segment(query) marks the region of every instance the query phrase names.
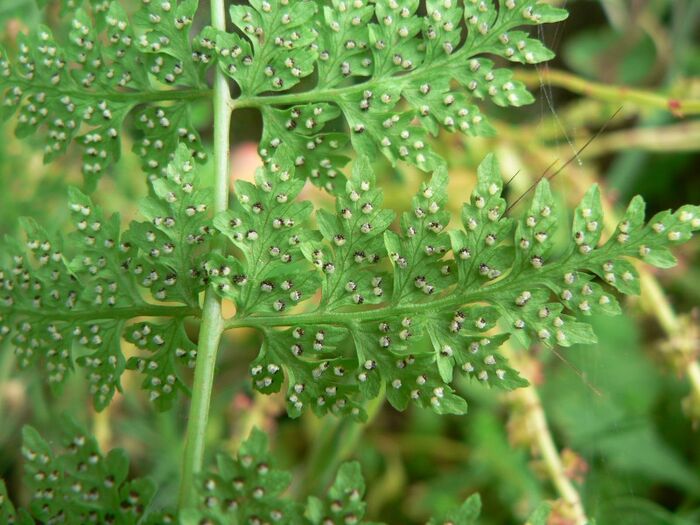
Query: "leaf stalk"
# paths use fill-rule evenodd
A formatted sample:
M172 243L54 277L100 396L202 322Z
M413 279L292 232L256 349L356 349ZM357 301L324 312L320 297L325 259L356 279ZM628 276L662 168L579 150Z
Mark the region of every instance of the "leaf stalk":
M191 401L185 440L185 446L180 484L179 505L181 509L192 506L196 496L195 485L197 476L202 470L206 440L206 434L217 355L224 327L221 301L212 290L208 289L205 293ZM214 157L215 171L213 208L215 214L228 209L229 195L229 156L230 126L232 109L230 105L231 95L227 80L222 71L217 69L215 76L213 98L214 120ZM213 28L225 30L226 22L224 0L211 0L211 16ZM223 238L216 238L212 244L212 253L223 253Z

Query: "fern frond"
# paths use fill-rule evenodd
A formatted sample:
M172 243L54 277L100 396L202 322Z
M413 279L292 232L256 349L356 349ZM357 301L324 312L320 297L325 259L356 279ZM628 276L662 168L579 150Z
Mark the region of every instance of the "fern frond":
M56 41L49 28L42 27L32 34L19 36L17 55L13 62L5 49L0 48L0 117L7 118L17 112L17 135L23 137L33 134L41 127L47 128L44 161L50 161L64 152L72 141L83 146L83 172L91 188L107 167L119 158L121 138L126 116L132 113L142 137L135 147L146 173L161 176L179 140L186 142L203 157L198 135L191 125L187 108L188 100L202 96L201 66L193 61L188 33L197 4L196 0L168 2L145 2L132 24L119 3L99 3L94 9L96 24L84 9L73 9L69 41L64 45ZM163 89L166 85L190 89Z
M242 94L232 103L234 107L260 107L265 125L259 151L265 160L288 169L294 165L298 174L331 191L343 193L344 183L336 180L347 159L342 153L345 137L329 131L327 123L340 117L348 124L353 148L371 156L381 153L394 162L401 160L430 171L444 162L431 148L427 137L443 129L482 136L494 133L475 101L486 98L501 106L520 106L534 101L531 95L507 68L496 68L486 55L496 55L510 61L533 64L552 58L553 54L519 27L560 21L566 17L566 11L532 0L487 1L426 0L424 16L417 11L424 5L417 0L335 0L331 2L266 0L231 8L231 19L242 34L229 34L208 29L199 37L199 45L214 51L218 66L238 84Z
M0 479L0 515L3 524L31 525L35 523L113 523L119 525L162 525L173 522L187 525L243 523L272 523L318 525L337 523L374 524L364 519L366 507L364 500L365 486L359 463L349 462L341 465L334 481L322 497L310 496L305 505L283 495L293 479L290 473L276 468L274 459L269 451L267 435L256 428L241 446L236 458L221 454L217 457L217 469L200 475L196 485L197 498L193 505L178 513L152 508L156 486L149 479L128 479L129 461L123 450L115 449L105 455L101 453L94 438L72 420L61 417L62 438L60 447L52 447L31 427L24 427L22 452L25 460L23 481L31 496L28 509L20 509L18 514L8 497L4 483ZM448 523L472 525L480 513L479 495L474 495L442 521L431 520L430 524Z
M236 458L220 455L217 460L218 472L202 476L198 487L199 499L199 510L187 509L181 514L181 522L186 525L193 525L205 522L214 525L224 525L232 522L241 523L288 523L312 525L325 525L347 523L362 525L381 525L364 520L366 505L364 501L365 485L358 462L346 462L339 467L335 480L322 497L310 496L305 505L286 498L282 495L291 482L291 475L287 472L275 470L273 460L268 450L267 435L255 428L247 441L243 443ZM472 525L479 514L480 504L478 495L472 497L444 521L430 520L433 524L442 523L447 524L451 518L455 524Z
M320 232L307 234L300 247L308 262L283 260L267 241L277 235L283 254L288 249L286 233L277 233L285 217L283 210L304 209L307 216L308 206L286 203L276 223L275 212L265 207L295 178L285 171L259 174L258 185L239 192L234 213L215 218L215 224L246 253L246 265L234 268L235 260L209 266L217 290L241 305L228 327L249 326L260 328L265 339L258 358L250 365L255 388L265 393L279 391L288 375L287 408L293 417L305 409L364 417L362 405L385 387L388 401L400 410L412 401L441 413L464 413L467 403L452 390L455 371L489 386L510 389L527 384L499 353L499 346L511 336L526 344L536 341L546 346L594 342L595 337L584 317L594 313L613 315L621 311L615 293L639 293L638 275L629 259L634 258L664 268L676 262L668 248L689 239L700 226L700 206L690 206L659 214L644 224L643 200L635 197L613 237L601 243L602 214L598 189L594 186L576 209L572 232L565 243L555 243L561 219L546 179L538 185L529 208L518 221L507 216L502 181L495 158L489 155L479 167L477 185L462 212L462 227L448 232L447 175L443 169L436 170L429 182L422 184L410 211L404 214L396 231L389 228L394 214L382 208L382 196L366 159L357 161L344 193L337 196L335 215L320 209L315 216ZM310 284L321 281L317 304L304 302L304 312L289 311L299 302L289 299L314 296ZM249 297L255 297L255 308L249 307ZM256 235L247 236L253 224Z
M73 18L70 40L65 46L55 41L48 27L20 38L18 55L13 65L6 50L0 49L0 92L4 93L3 116L19 111L17 133L25 137L45 125L49 134L44 156L47 162L65 151L72 140L84 145L83 170L90 185L118 157L125 118L131 114L141 137L135 146L146 173L160 177L179 139L204 156L189 118L188 101L206 96L205 70L214 62L239 85L241 93L231 106L260 108L265 123L259 152L266 161L284 166L332 192L343 190L341 169L347 162L348 133L331 130L331 122L341 118L347 124L353 148L371 155L383 154L393 162L401 160L430 171L444 162L431 148L428 137L443 129L479 136L494 133L475 101L486 98L501 106L520 106L534 100L522 83L513 80L510 70L496 67L486 54L531 64L550 59L553 54L519 27L559 21L566 17L565 11L531 0L496 2L426 1L424 15L417 14L424 6L417 0L346 1L266 1L231 7L231 20L240 33L227 33L206 27L191 43L188 34L198 1L145 2L131 23L118 3L95 3L92 17L72 3L66 6Z
M100 452L95 439L70 419L63 418L61 424L63 436L61 451L57 454L33 427L24 427L22 453L25 460L23 482L32 493L28 511L39 523L86 523L91 522L136 525L142 517L156 490L154 483L145 479L127 480L129 461L124 451L116 449L105 455ZM24 523L35 523L24 512ZM4 509L0 503L0 512Z
M44 368L47 380L54 390L59 390L76 365L86 370L97 410L104 408L120 387L120 378L127 365L119 342L125 329L131 342L153 353L153 357L130 360L129 368L137 368L145 374L151 396L162 409L169 407L177 390L187 391L177 372L177 364L193 365L195 350L183 331L184 318L198 313L198 295L203 287L199 245L208 239L210 219L205 211L209 192L198 189L193 176L193 157L183 145L169 166L166 177L154 182L152 195L141 205L142 213L150 222L134 222L126 232L121 232L119 215L109 218L86 196L77 190L70 192L70 208L75 230L66 237L48 233L31 220L24 220L26 243L9 240L11 265L0 269L0 339L12 340L20 367L24 368L36 364ZM163 324L149 322L129 327L130 320L142 316L172 318Z

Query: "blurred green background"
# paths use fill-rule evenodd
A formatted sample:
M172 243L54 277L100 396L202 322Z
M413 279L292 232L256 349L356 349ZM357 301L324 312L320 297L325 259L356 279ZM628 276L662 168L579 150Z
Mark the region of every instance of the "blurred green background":
M375 407L377 414L366 426L308 415L298 420L287 419L280 398L253 395L246 372L259 342L254 332L229 332L222 348L212 411L209 452L233 450L255 424L270 432L278 463L296 473L292 491L300 496L323 488L341 459L357 457L367 478L370 518L398 524L421 523L433 512L450 508L475 491L483 495L483 524L520 524L543 499L554 502L553 525L571 524L543 456L531 414L542 407L561 460L560 471L581 494L586 511L600 525L700 524L700 382L693 391L687 377L700 350L697 306L700 302L700 243L694 241L680 250L678 267L661 275L646 275L664 291L648 300L626 300L622 318L594 320L600 344L570 348L557 354L539 348L513 349L517 361L536 387L510 395L466 383L458 385L470 401L470 413L464 417L446 417L415 409L399 414L389 407ZM490 140L443 136L436 140L451 169L451 206L456 210L469 195L477 163L489 150L497 152L506 177L518 173L508 189L514 199L556 159L561 166L621 107L610 126L554 180L562 205L572 205L592 182L601 182L614 210L638 193L645 197L650 213L687 202L700 203L700 119L668 110L665 99L700 99L700 2L696 0L574 0L557 3L570 9L570 19L538 35L559 55L551 64L521 74L536 95L537 103L520 111L484 106L500 134ZM104 447L125 447L131 455L133 475L153 477L160 484L159 503L168 504L175 500L187 400L171 413L154 414L135 378L127 374L123 393L102 415L92 412L82 377L73 378L61 398L52 398L42 376L16 370L11 348L0 348L0 472L18 499L25 497L19 487L19 428L29 421L50 438L56 413L69 411L94 430ZM17 235L18 217L28 215L59 229L67 222L66 186L82 184L79 153L75 149L57 163L42 165L41 134L21 143L13 137L10 124L0 128L0 235ZM133 218L146 186L127 142L119 165L99 183L95 197L108 211L119 211L126 222ZM33 0L0 0L0 41L11 49L18 33L45 22L65 37L67 24L50 1L47 13L37 9ZM254 144L260 133L260 120L254 111L234 113L233 177L250 177L257 161ZM376 167L392 208L405 209L424 174L378 161ZM205 143L210 139L211 114L206 103L193 109ZM597 84L627 86L658 98L631 100L627 91L596 91ZM306 196L325 206L328 200L311 189ZM129 12L138 9L138 0L122 0Z

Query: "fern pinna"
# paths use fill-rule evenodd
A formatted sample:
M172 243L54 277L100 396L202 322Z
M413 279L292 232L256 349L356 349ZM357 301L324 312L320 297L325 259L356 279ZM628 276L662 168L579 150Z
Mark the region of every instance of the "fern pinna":
M634 199L612 237L602 240L602 205L597 187L590 189L574 213L572 230L564 237L557 232L564 218L545 179L538 184L528 210L511 218L496 158L489 155L479 167L476 187L462 209L460 226L449 227L446 163L431 146L433 137L445 130L485 137L493 133L479 100L518 107L534 100L522 83L488 57L533 65L554 55L522 28L563 20L565 11L534 0L409 0L255 1L231 7L229 32L221 0L212 1L212 25L192 36L197 1L146 1L131 21L115 2L63 2L72 24L66 44L57 42L47 27L19 39L15 53L0 50L0 80L4 117L16 113L17 135L26 136L44 127L48 162L76 142L83 146L83 169L88 190L118 157L125 128L132 129L150 191L140 208L143 219L123 229L119 216L108 217L84 192L72 189L68 199L74 230L66 236L47 231L30 219L24 221L25 240L7 240L0 280L0 338L13 347L20 367L38 366L56 393L77 367L84 370L97 411L109 405L126 370L136 370L156 410L169 410L180 393L192 394L179 512L157 512L147 506L156 488L145 481L126 481L127 464L121 452L102 456L93 439L69 421L66 453L56 456L32 428L24 432L27 483L34 491L29 509L18 514L0 492L0 514L7 522L192 523L360 523L364 512L363 487L356 464L344 465L325 500L311 498L305 508L280 498L290 476L270 469L262 434L256 432L235 461L223 456L211 477L203 473L203 440L221 332L239 327L256 327L264 338L258 357L249 365L253 388L267 394L283 390L289 415L297 418L304 410L365 420L365 402L382 394L400 411L412 402L442 414L465 414L468 402L452 387L456 373L496 388L513 389L526 384L499 349L506 340L564 346L596 340L584 316L619 313L618 293L639 293L639 280L632 257L665 269L676 261L667 248L688 240L700 226L700 208L691 205L644 220L644 202ZM259 152L265 163L254 183L238 181L229 198L227 161L231 111L257 107L264 123ZM381 155L431 173L400 218L386 208L370 163ZM206 154L189 114L192 102L214 103L214 188L206 187L197 175ZM317 210L299 197L307 179L333 196L335 207ZM477 517L479 502L472 498L447 521L468 524ZM202 319L197 345L188 338L184 323ZM126 359L120 341L136 345L140 355ZM232 301L237 313L224 320L220 301ZM344 172L350 148L358 152L348 177ZM214 89L207 88L206 77L214 74ZM186 368L196 369L190 386Z

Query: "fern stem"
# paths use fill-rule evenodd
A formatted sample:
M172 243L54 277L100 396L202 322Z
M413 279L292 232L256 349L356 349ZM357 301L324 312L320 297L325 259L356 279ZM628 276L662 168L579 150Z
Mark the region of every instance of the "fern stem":
M313 311L304 313L287 315L266 315L228 318L225 322L225 328L229 329L246 327L259 328L292 326L304 324L332 324L353 325L362 322L385 319L390 316L405 314L412 314L427 310L436 310L440 308L453 306L458 307L465 304L488 300L488 294L484 293L463 294L457 297L451 293L442 298L431 302L410 304L398 306L391 304L387 304L378 308L361 311L336 312Z
M206 439L206 433L217 354L223 327L220 301L212 294L208 292L205 296L203 311L203 318L200 330L194 381L192 391L192 397L185 440L185 445L179 499L180 509L191 506L194 502L196 477L202 468Z
M196 496L194 488L197 476L202 469L206 440L206 432L218 350L224 328L221 301L209 288L205 293L191 403L185 439L185 446L179 496L179 505L181 509L192 505ZM214 157L215 171L213 208L216 214L228 209L229 195L229 136L231 119L230 92L227 80L222 72L217 69L215 76L213 98L214 122ZM224 0L211 0L211 10L212 26L220 30L226 30ZM213 253L221 253L223 239L214 239L212 249Z
M200 312L198 308L194 308L183 306L168 306L148 304L131 307L113 307L108 309L98 310L73 310L61 311L59 310L51 311L51 319L57 321L82 321L101 320L130 319L138 317L159 317L178 318L194 316L198 316ZM13 316L33 318L40 317L39 311L32 309L13 308L6 310ZM0 313L4 310L0 308Z
M7 391L6 388L10 377L15 365L15 353L10 351L7 344L0 344L0 421L9 421L4 412L10 409L9 403L6 403L5 396ZM0 432L0 437L2 436L2 432Z
M194 89L173 89L146 91L129 90L119 91L104 90L99 92L99 97L112 102L133 102L134 105L152 102L184 100L193 100L202 99L211 96L212 92L208 89ZM13 78L13 85L21 86L24 90L28 89L50 93L57 93L55 86L44 85L31 81L23 81L17 78ZM97 96L97 92L72 90L61 90L59 96L68 96L79 99L84 98L88 93ZM0 90L9 86L1 81L0 81Z
M389 81L395 84L400 84L416 78L427 78L432 71L436 73L445 67L449 62L454 61L457 53L462 54L462 60L466 63L468 59L480 54L488 48L491 38L486 38L478 48L464 48L452 55L450 59L438 60L431 66L415 69L406 73L390 77L381 77L341 87L322 89L316 88L303 92L256 96L241 96L230 101L231 109L248 108L256 108L276 106L283 106L323 102L333 102L338 103L342 96L362 92L369 89L374 89L374 85L381 85Z
M570 257L566 256L557 262L544 267L535 274L531 272L525 272L517 278L505 279L481 285L477 292L465 293L458 287L452 288L443 296L427 302L399 305L386 303L378 307L361 311L337 312L316 311L287 315L260 315L228 318L225 322L225 329L247 327L260 328L290 326L305 324L338 324L352 326L360 322L383 320L396 315L410 315L428 311L440 311L450 308L457 309L465 305L483 302L496 305L493 300L495 292L502 294L510 290L514 291L539 286L546 286L553 276L562 272L562 268L571 268ZM586 262L591 265L609 258L609 254L603 249L599 253L590 255Z
M700 114L700 100L686 99L678 99L661 95L651 92L631 88L624 86L606 85L590 81L562 71L550 69L545 69L540 72L523 70L516 71L515 78L530 86L538 86L542 81L578 94L601 100L620 104L629 102L645 108L659 109L671 112L675 117L681 117Z

